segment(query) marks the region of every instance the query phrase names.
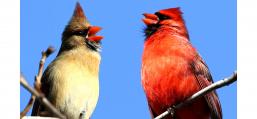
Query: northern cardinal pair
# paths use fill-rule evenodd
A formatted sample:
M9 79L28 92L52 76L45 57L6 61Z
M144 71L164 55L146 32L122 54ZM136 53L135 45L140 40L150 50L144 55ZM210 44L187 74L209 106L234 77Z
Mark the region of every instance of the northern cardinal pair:
M207 66L189 41L189 36L179 8L173 8L158 11L154 14L144 14L143 22L147 25L145 32L146 39L145 39L141 73L142 83L148 102L152 118L156 117L170 107L181 102L199 90L213 83L212 78ZM99 52L102 37L95 34L102 28L95 26L91 26L86 18L80 5L77 3L74 13L69 23L64 30L62 37L62 44L56 59L48 66L43 75L41 85L41 90L54 106L69 119L89 119L94 110L97 103L99 92L99 81L98 81L100 58L101 59ZM212 92L188 105L176 111L174 118L179 119L222 119L221 107L216 93ZM47 116L55 116L36 99L33 109L32 115ZM172 117L167 117L167 119L172 119Z

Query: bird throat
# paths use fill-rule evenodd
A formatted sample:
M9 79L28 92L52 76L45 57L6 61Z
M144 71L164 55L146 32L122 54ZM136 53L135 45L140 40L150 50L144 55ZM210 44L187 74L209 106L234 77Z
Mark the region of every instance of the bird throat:
M158 24L151 24L153 25L149 25L144 29L145 37L146 37L145 40L146 41L149 37L155 33L160 30L161 32L165 31L169 31L169 33L174 34L178 34L185 37L189 40L189 35L186 28L181 26L165 26Z
M98 52L100 52L101 47L101 43L99 42L97 43L93 41L86 40L86 44L87 48L89 48L91 50Z
M160 26L159 24L154 24L147 26L144 30L145 35L146 39L157 31Z

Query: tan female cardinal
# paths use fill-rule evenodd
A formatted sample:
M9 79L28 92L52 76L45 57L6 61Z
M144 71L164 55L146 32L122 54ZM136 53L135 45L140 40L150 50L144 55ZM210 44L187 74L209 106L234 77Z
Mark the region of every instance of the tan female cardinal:
M165 111L170 107L183 101L198 91L209 85L213 82L211 75L207 66L190 42L189 37L184 21L182 17L182 13L179 8L171 8L158 11L154 14L144 14L145 18L142 20L147 26L145 32L146 40L145 38L144 49L142 59L142 67L141 72L142 84L145 92L152 117L153 118L159 115ZM215 91L214 91L196 100L190 104L175 111L174 117L168 116L165 118L167 119L222 119L222 115L221 106L217 95Z
M41 89L50 102L62 113L69 119L89 119L95 108L97 103L99 92L99 84L98 77L99 73L100 55L99 53L101 36L94 35L100 30L100 27L95 26L91 26L84 15L83 11L79 3L77 3L74 13L69 23L66 27L63 33L62 38L62 44L59 52L57 56L53 62L49 65L43 74L41 84L42 84ZM54 117L54 115L37 100L36 101L33 108L32 115Z

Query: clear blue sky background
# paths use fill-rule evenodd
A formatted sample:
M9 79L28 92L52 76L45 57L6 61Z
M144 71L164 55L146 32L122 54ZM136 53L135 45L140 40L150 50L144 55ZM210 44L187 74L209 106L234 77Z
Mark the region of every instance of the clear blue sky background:
M102 60L100 68L100 97L95 111L91 119L149 119L150 117L144 92L141 86L140 71L144 37L142 32L145 25L141 22L142 14L146 12L153 13L161 9L176 7L180 6L184 13L184 17L190 36L192 42L208 65L215 81L219 80L230 75L233 71L237 69L236 16L236 0L230 0L161 0L92 0L79 0L82 6L86 15L90 21L92 25L102 26L103 30L98 34L105 37L102 43ZM69 20L73 12L75 6L76 0L43 0L39 1L31 0L21 0L21 70L31 85L33 85L34 77L38 70L38 63L41 56L41 51L45 49L50 45L55 47L57 51L47 59L46 66L54 59L61 44L61 34L65 26ZM236 82L230 86L218 90L218 92L222 106L224 119L236 119L237 101L237 91ZM30 95L24 88L20 88L21 97L20 98L20 110L22 110L27 103Z

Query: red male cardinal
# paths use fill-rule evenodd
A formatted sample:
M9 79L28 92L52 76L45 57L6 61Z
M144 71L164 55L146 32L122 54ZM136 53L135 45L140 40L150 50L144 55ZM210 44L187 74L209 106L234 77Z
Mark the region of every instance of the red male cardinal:
M212 77L207 66L190 42L188 33L182 17L182 13L179 8L171 8L158 11L154 14L145 13L143 21L147 26L145 30L146 39L144 45L144 49L142 59L142 67L141 72L142 84L147 98L150 111L153 118L159 115L174 105L184 101L184 100L205 87L213 83ZM222 119L222 112L220 103L217 95L215 91L210 93L175 111L174 117L168 116L165 119L173 119L171 118L180 119Z

